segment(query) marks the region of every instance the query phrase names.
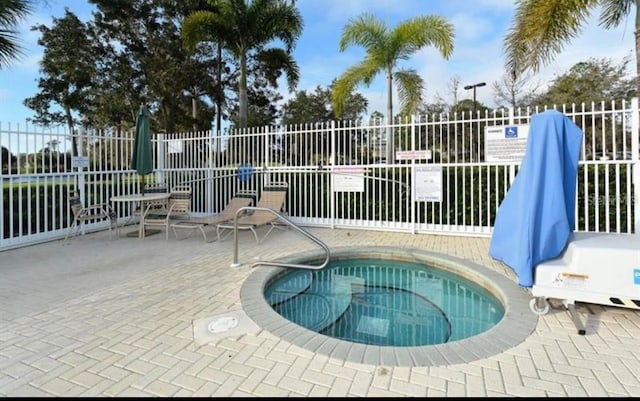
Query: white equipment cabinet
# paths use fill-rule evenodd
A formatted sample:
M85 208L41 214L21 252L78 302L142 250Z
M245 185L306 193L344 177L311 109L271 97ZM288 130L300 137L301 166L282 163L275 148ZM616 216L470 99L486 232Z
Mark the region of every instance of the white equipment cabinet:
M558 258L538 264L535 269L535 279L532 288L533 298L530 303L532 311L541 316L549 311L548 298L558 299L567 307L579 334L585 334L585 329L575 310L574 302L582 302L629 308L640 309L640 235L609 233L572 233L565 251Z

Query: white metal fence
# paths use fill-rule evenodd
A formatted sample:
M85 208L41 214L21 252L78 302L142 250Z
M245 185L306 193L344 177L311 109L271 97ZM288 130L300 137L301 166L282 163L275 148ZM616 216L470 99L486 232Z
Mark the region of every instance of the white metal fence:
M218 213L233 194L242 189L260 190L269 181L285 181L289 183L286 211L291 219L301 225L464 235L490 235L497 210L519 167L519 160L505 161L488 160L489 149L485 149L485 134L487 127L528 124L530 115L544 110L519 110L501 109L473 117L466 115L416 116L387 125L383 121L325 122L283 127L260 127L217 136L210 132L191 132L153 135L155 171L146 180L166 183L168 187L186 183L192 185L194 214ZM1 215L0 250L59 238L65 234L71 220L67 197L69 189L78 189L86 203L108 202L112 196L138 192L140 179L129 166L134 130L79 131L72 137L66 131L0 123L0 160L3 189L0 193ZM607 102L555 107L574 121L584 132L578 176L575 231L640 233L640 185L632 172L634 163L638 164L639 114L637 98L630 102ZM392 129L396 159L386 164L386 129ZM117 204L120 221L124 222L130 213L129 207ZM436 182L426 187L420 183L425 177ZM105 223L96 223L88 229L105 229ZM72 152L74 139L77 143L77 155Z

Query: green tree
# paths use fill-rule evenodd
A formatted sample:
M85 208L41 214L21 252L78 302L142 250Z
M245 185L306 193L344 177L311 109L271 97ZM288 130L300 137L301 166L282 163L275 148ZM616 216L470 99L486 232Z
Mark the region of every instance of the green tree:
M300 91L296 92L295 96L285 103L282 108L282 125L299 124L314 122L325 122L334 119L335 115L331 101L331 95L332 91L331 87L324 89L319 84L313 92L309 91ZM345 120L355 120L361 117L363 113L367 111L367 99L359 93L352 93L345 102L344 110L342 115Z
M277 106L282 99L282 95L272 88L277 86L275 82L277 76L272 75L273 72L269 66L249 60L247 78L248 83L247 88L248 109L247 114L247 127L275 127L280 114ZM231 163L250 163L258 165L264 163L265 147L273 147L274 136L268 136L272 143L265 142L265 137L259 136L240 137L234 135L228 139L227 148L227 161ZM230 110L231 129L241 126L238 120L239 115L237 99L231 94L231 102L234 106ZM246 151L251 148L251 152Z
M398 88L399 99L404 113L412 115L422 103L423 80L414 69L396 69L399 61L408 59L410 55L427 46L433 46L438 49L444 58L448 59L453 50L454 29L452 25L440 16L423 16L410 19L400 23L393 29L389 30L384 23L371 14L365 13L351 21L344 27L339 46L340 51L344 51L351 44L362 46L367 51L364 60L350 68L339 77L334 86L332 100L336 114L339 119L344 109L344 102L356 85L363 83L368 86L379 72L384 72L387 83L387 123L393 122L393 106L392 97L394 80ZM387 163L393 163L393 140L390 126L387 130Z
M567 105L570 109L572 104L579 105L578 110L591 111L601 111L611 109L612 105L610 100L628 100L635 95L635 79L626 77L625 71L630 60L626 58L618 64L614 64L610 59L605 58L597 59L592 58L587 61L578 62L566 72L555 78L545 92L533 97L529 106L536 107L552 107L556 105ZM614 124L616 150L610 140L605 143L599 139L604 128L602 118L596 118L588 112L583 115L581 124L584 135L584 143L587 159L603 156L610 152L621 150L623 146L631 149L631 137L624 134L625 130L620 119L607 120L607 124ZM611 128L607 126L607 131Z
M564 104L568 105L585 103L585 109L591 109L591 103L595 102L599 107L600 102L612 100L628 100L635 95L635 79L626 78L626 73L630 58L625 58L616 66L611 59L603 58L599 59L591 58L587 61L579 62L574 65L565 73L555 78L546 91L535 97L531 100L532 105L547 106Z
M317 154L327 154L331 143L328 134L331 121L335 119L331 99L332 87L324 89L318 85L314 91L298 91L293 98L286 102L282 108L282 123L285 127L297 125L308 127L313 127L313 129L305 129L300 133L294 136L288 135L286 148L295 155L294 159L307 163L327 163L329 160L320 160ZM345 121L350 120L339 131L335 151L343 153L340 149L348 149L350 144L367 135L361 129L350 128L355 120L358 120L367 109L367 100L359 93L352 93L345 102L345 110L342 115ZM336 127L341 128L340 122Z
M201 10L192 13L184 21L182 27L183 42L188 49L193 50L201 42L220 42L234 57L239 66L238 94L239 108L239 128L247 127L248 111L247 77L249 57L253 57L256 61L272 66L272 70L281 70L286 76L290 91L294 90L300 77L298 67L291 54L296 42L302 32L303 21L294 1L274 0L208 0L209 4L219 11ZM280 40L284 45L284 49L277 47L265 47L275 40Z
M152 114L152 124L155 130L170 132L186 129L193 129L194 124L211 127L210 122L203 122L201 118L210 118L212 114L209 110L193 119L193 96L201 97L208 96L212 100L216 90L215 77L211 75L213 59L205 57L199 52L196 57L190 57L183 48L180 33L180 26L185 17L196 9L199 1L157 0L88 0L98 8L94 13L95 38L96 46L101 46L99 83L101 95L109 97L113 102L108 103L95 99L101 106L96 112L104 119L107 115L123 118L132 126L140 103L148 104ZM203 106L204 98L197 104Z
M53 18L51 29L45 25L33 26L32 30L42 33L37 43L45 49L40 65L40 72L42 76L38 79L39 92L33 96L24 100L24 105L35 111L35 117L30 120L42 125L59 124L66 124L70 133L74 133L75 125L74 112L82 114L86 111L88 104L88 95L92 87L92 80L95 74L93 51L91 43L88 38L87 27L67 7L63 18ZM73 156L77 155L78 147L75 136L72 136L73 150ZM52 106L60 106L61 110L52 110Z
M1 146L0 149L1 152L0 157L1 164L0 166L2 174L13 174L17 172L17 158L10 152L8 148ZM10 164L13 170L9 171L9 166Z
M247 126L255 127L262 126L275 126L280 114L277 105L282 99L282 95L273 89L276 85L272 77L269 77L270 71L265 71L262 64L250 63L249 70L247 96L248 100L247 121ZM239 126L239 104L236 102L232 110L232 125Z
M621 24L632 11L635 5L635 17L636 93L640 93L640 17L637 13L640 0L516 0L516 9L513 24L505 38L504 42L507 71L519 74L526 70L531 69L537 72L541 66L550 63L562 50L564 45L579 34L591 12L596 9L602 8L598 24L609 30Z
M0 69L9 66L12 61L18 58L22 55L22 51L18 41L17 31L16 30L19 22L32 12L32 2L28 0L2 0L0 3Z
M455 104L451 106L450 113L457 113L459 116L463 114L467 116L473 116L475 112L480 112L481 115L483 115L485 110L489 109L486 105L476 99L475 104L473 99L462 99Z

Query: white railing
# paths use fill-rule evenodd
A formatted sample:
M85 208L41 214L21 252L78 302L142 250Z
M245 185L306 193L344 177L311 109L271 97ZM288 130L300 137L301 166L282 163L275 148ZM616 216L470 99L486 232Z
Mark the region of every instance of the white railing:
M463 235L490 235L497 210L519 167L519 162L485 162L484 127L528 123L531 114L541 111L501 109L471 118L468 114L417 116L392 123L396 161L386 164L386 125L381 121L327 122L281 127L259 127L217 136L207 131L153 135L155 170L147 181L164 182L169 186L190 183L194 192L193 211L197 214L218 213L234 193L246 189L258 191L269 181L285 181L290 183L286 211L288 218L300 225ZM0 160L3 189L0 193L1 215L0 250L63 237L71 219L66 195L69 189L78 189L86 203L109 202L111 196L138 192L140 179L129 167L134 130L82 131L76 133L76 155L68 132L0 123ZM572 119L584 131L577 185L575 231L640 233L640 185L634 182L640 174L631 174L634 163L638 164L639 122L638 101L604 102L587 105L554 107ZM417 176L441 179L441 183L422 192L416 182ZM117 212L123 223L131 215L127 205ZM87 229L105 229L104 223L97 223Z

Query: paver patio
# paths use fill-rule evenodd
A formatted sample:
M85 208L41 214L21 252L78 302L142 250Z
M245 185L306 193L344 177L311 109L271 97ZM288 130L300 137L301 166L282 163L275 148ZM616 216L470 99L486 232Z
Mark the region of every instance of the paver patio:
M315 354L258 329L204 343L194 342L194 321L231 312L241 313L240 287L252 270L248 265L257 259L269 260L316 248L313 243L291 230L273 232L264 243L256 245L251 233L239 234L240 267L232 267L232 239L207 244L197 234L182 241L157 235L143 239L122 237L109 241L107 231L74 238L68 246L59 241L0 252L0 396L259 396L337 396L360 397L387 396L567 396L640 396L640 311L580 303L576 307L586 327L586 336L578 335L568 312L559 305L539 319L535 330L524 342L502 353L469 363L431 367L406 367L359 364ZM353 230L309 228L330 247L361 246L393 246L439 252L478 263L513 279L513 272L488 256L489 238L428 235Z

